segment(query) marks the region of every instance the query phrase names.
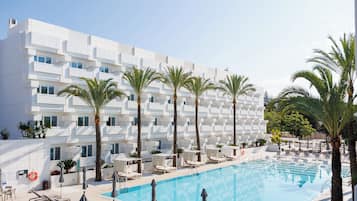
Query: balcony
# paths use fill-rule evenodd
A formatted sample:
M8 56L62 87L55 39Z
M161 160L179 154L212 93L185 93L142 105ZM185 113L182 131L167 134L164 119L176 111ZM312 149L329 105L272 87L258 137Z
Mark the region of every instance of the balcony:
M212 126L208 125L202 125L201 128L201 132L211 132L212 130Z
M118 126L105 126L103 129L103 133L109 135L114 135L118 134L122 131L122 127Z
M231 109L229 108L221 108L221 113L225 115L227 115L231 114Z
M65 44L66 50L66 51L75 55L82 57L89 57L90 53L90 48L87 43L87 36L81 34L81 36L78 36L73 39L70 41L66 41L66 46Z
M38 33L32 32L30 33L29 34L29 44L27 45L38 47L47 50L53 50L56 52L61 49L61 40L58 38Z
M64 105L65 103L65 97L53 95L43 94L37 94L35 95L36 99L36 103L39 104L49 104Z
M77 97L72 97L72 105L77 106L88 106L88 104L81 99Z
M117 52L110 50L100 48L96 48L96 52L95 50L96 56L98 58L106 61L115 63L117 60L118 55Z
M137 108L137 102L135 101L127 101L126 104L126 108L130 110L136 110Z
M141 58L137 57L131 55L125 54L121 54L121 63L126 64L138 66L140 66L140 59Z
M214 114L218 114L219 112L219 108L212 106L211 105L210 112L210 113Z
M155 103L149 102L148 105L148 110L151 111L162 111L164 109L164 105L159 103Z
M62 75L63 69L62 67L58 67L52 64L43 63L37 62L33 62L33 68L34 72L45 73L60 75Z
M189 113L193 113L195 110L194 106L190 105L183 105L183 112Z
M81 127L75 127L73 130L76 136L77 135L95 135L95 130L94 126L85 126Z
M106 80L111 79L116 82L119 83L120 83L120 76L118 75L112 74L114 73L109 73L99 72L97 77L98 77L99 80Z
M69 136L70 134L69 129L65 128L55 127L51 127L53 128L48 129L46 133L46 136L50 136L52 137L57 136L55 137L62 136Z
M219 125L215 125L214 128L215 133L216 132L220 132L223 131L223 126Z
M75 77L79 78L81 77L88 78L92 79L94 77L93 72L88 71L84 69L70 68L69 70L69 74L71 77Z
M111 101L106 105L106 107L115 108L121 108L123 104L122 101L118 100L119 99L115 99Z

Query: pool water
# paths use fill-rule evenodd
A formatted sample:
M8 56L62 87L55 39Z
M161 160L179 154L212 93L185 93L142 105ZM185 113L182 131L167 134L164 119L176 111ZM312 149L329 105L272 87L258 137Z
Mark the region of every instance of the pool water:
M175 178L158 182L156 190L157 201L201 201L200 193L204 187L208 195L208 201L274 201L278 200L301 201L309 201L316 197L322 191L330 186L331 170L329 166L319 164L295 163L276 161L261 160L259 161L254 161L208 171L197 174ZM151 201L151 188L150 184L143 185L120 190L118 197L121 201ZM342 167L342 177L347 177L349 172L347 167ZM102 195L110 197L111 192L107 192Z

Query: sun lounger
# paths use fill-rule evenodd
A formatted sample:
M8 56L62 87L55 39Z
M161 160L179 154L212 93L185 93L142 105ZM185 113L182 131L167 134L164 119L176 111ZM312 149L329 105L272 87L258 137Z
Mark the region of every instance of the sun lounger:
M208 160L212 162L219 163L227 160L225 159L227 158L219 156L220 150L221 149L215 148L211 148L206 150L207 156L207 158L210 159Z
M194 168L205 164L205 163L201 161L197 161L195 160L197 152L193 151L187 151L183 153L183 155L184 163L189 166Z
M152 156L152 162L154 170L159 171L157 172L167 173L176 170L176 167L169 166L167 163L166 158L170 156L171 155L165 154L157 154Z
M124 177L127 179L133 179L137 177L142 176L142 174L134 171L132 170L131 165L128 165L128 162L132 161L136 161L139 159L121 158L123 159L118 159L114 160L114 168L117 172L119 176ZM140 160L139 162L141 162Z

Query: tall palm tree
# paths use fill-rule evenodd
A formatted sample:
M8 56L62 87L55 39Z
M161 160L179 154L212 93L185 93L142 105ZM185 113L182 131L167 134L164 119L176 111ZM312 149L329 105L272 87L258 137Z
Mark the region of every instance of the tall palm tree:
M353 113L350 104L346 104L344 101L346 94L345 92L347 85L343 79L336 83L333 80L333 76L330 70L320 66L315 66L312 71L300 71L294 74L292 78L294 82L297 78L301 78L309 82L310 86L316 90L317 96L312 95L306 89L299 87L290 87L282 91L279 97L284 101L282 101L287 107L291 107L300 112L310 116L321 122L328 132L331 140L330 142L332 149L332 165L331 198L332 201L342 201L342 185L341 170L340 147L341 146L340 135L342 130L349 121Z
M154 81L160 79L160 75L158 74L153 70L149 68L144 69L140 69L136 67L135 67L130 70L124 72L123 77L129 84L131 86L135 93L137 97L137 116L138 120L137 129L137 155L140 159L141 155L141 97L144 90L146 88ZM138 166L138 172L141 173L141 164L139 161Z
M208 79L205 79L201 77L193 77L185 86L185 88L193 94L195 99L195 121L196 137L197 149L200 150L201 150L200 145L200 141L198 123L198 114L199 102L199 98L205 91L216 89L215 85ZM201 153L199 153L198 157L198 161L201 161Z
M236 134L236 106L238 97L242 95L246 95L252 92L256 91L256 90L252 84L248 83L248 77L243 76L235 74L231 74L233 75L227 75L225 80L219 80L220 84L219 88L224 94L229 96L232 98L233 116L233 145L235 146L237 145ZM236 154L236 149L234 149L234 157Z
M348 86L346 90L348 97L348 104L353 105L354 90L354 86L357 75L355 60L355 38L353 34L345 35L337 41L331 37L328 38L332 45L330 50L328 52L318 49L314 50L315 56L307 61L324 67L332 70L340 75L345 81ZM357 173L356 146L356 136L354 135L353 122L353 116L348 125L347 134L348 147L349 153L350 165L350 169L352 181L351 183L353 199L354 199L354 187L357 183Z
M162 79L163 83L170 87L173 91L173 98L174 118L174 124L173 143L173 153L177 155L177 92L189 82L191 78L191 72L185 72L182 67L169 67L165 70L167 71L162 75ZM176 167L176 157L174 157L173 162L173 166Z
M117 84L110 79L106 80L89 79L85 78L81 78L87 85L84 87L77 85L70 85L58 92L58 95L66 94L68 96L74 96L78 97L89 105L93 109L95 126L96 138L96 172L95 181L102 181L101 172L101 140L100 117L100 113L102 108L107 104L114 99L123 97L125 94L120 90L118 88Z

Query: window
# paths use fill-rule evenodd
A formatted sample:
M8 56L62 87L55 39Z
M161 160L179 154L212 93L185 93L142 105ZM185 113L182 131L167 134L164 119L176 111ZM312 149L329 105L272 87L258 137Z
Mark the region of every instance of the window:
M41 63L52 64L52 59L51 57L43 56L34 56L34 61L37 62Z
M133 122L132 120L132 125L135 126L138 124L138 118L136 117L135 116Z
M54 86L49 86L41 85L43 86L39 86L37 89L37 92L43 94L52 94L53 96L54 92Z
M78 117L77 126L89 126L89 117L87 116L80 116Z
M171 99L168 99L168 104L171 104Z
M49 128L52 127L57 127L57 116L44 116L43 118L43 122L44 126Z
M153 103L154 101L154 96L152 96L149 98L149 102Z
M107 73L109 73L109 67L105 66L102 66L99 68L100 72Z
M158 125L158 121L157 117L155 117L153 125L154 124L156 127Z
M111 154L119 154L119 144L117 143L113 144L112 145Z
M61 160L61 148L59 147L51 147L50 150L50 160Z
M83 68L83 64L80 62L71 62L70 65L72 68L76 68L81 69Z
M92 149L92 145L82 145L81 149L82 149L81 153L81 157L92 157L93 155Z
M135 95L134 94L130 94L132 95L128 96L128 100L130 101L134 101L135 99Z
M107 122L107 126L115 126L116 124L115 125L116 121L115 123L116 118L114 117L109 117Z

